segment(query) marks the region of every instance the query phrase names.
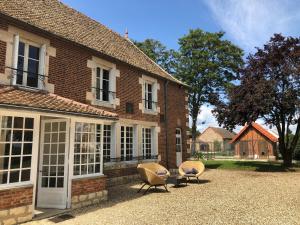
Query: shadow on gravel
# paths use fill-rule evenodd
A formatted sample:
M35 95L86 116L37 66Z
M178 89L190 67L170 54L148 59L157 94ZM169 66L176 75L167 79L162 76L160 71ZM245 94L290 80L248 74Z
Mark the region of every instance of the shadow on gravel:
M295 172L300 171L300 169L299 165L294 165L294 167L292 168L287 168L283 166L279 163L264 162L250 161L232 161L228 162L224 161L218 162L219 161L215 161L212 163L207 164L204 166L208 169L216 169L237 170L241 170L263 172Z

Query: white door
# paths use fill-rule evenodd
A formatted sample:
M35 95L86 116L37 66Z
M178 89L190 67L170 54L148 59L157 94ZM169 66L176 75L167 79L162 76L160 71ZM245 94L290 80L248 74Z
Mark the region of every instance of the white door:
M44 208L52 208L65 209L67 206L67 196L68 174L68 121L55 119L56 120L48 120L42 121L41 145L40 148L39 176L38 186L37 201L37 207Z
M176 163L178 168L182 162L182 139L181 130L180 128L176 128Z

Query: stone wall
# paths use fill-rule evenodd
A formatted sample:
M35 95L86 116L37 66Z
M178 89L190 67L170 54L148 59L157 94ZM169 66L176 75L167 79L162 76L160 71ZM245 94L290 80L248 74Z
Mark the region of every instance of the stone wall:
M107 190L105 190L106 188L106 176L97 176L99 177L88 178L84 178L76 179L72 181L72 195L71 206L73 209L99 203L107 200L108 194Z
M6 225L17 224L31 220L33 215L33 208L32 204L33 198L33 188L31 185L30 187L20 188L14 188L3 190L0 191L0 225Z

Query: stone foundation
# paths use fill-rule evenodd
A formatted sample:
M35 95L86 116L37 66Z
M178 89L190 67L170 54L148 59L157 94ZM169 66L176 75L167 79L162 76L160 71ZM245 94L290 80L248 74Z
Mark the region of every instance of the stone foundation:
M101 202L107 201L108 197L108 193L107 190L105 190L101 191L87 194L83 194L78 196L73 196L71 202L72 209L75 209L91 205L100 203Z
M32 205L28 205L26 206L22 206L14 208L2 210L0 212L0 224L3 225L10 225L17 224L29 221L32 219L33 215L33 209Z
M140 178L139 174L133 174L135 175L131 175L118 177L109 178L107 181L107 186L109 187L125 184L133 182L140 180Z
M9 225L22 223L31 220L33 216L33 208L32 204L33 196L33 188L31 184L30 186L24 187L19 187L2 190L0 192L0 225Z
M103 201L106 201L108 197L107 195L106 184L106 176L96 176L98 177L84 178L74 179L72 182L72 194L71 205L72 209L83 207L90 205L99 203Z

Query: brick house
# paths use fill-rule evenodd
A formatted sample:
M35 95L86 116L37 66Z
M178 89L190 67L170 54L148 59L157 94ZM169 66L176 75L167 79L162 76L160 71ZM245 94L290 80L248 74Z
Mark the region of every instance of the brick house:
M18 223L32 219L35 208L74 208L99 202L107 198L106 185L113 185L136 177L136 167L138 163L148 161L157 161L169 168L176 168L177 164L188 157L186 145L188 120L187 95L186 86L163 70L136 47L132 42L93 20L56 0L1 0L0 5L0 223Z
M200 149L200 151L229 151L231 150L231 146L230 142L235 135L235 134L223 128L217 127L208 127L197 138L196 149Z
M264 159L275 160L277 155L277 151L276 151L278 139L276 135L265 129L259 124L253 122L253 123L245 125L237 135L232 139L231 143L234 144L235 154L235 158L254 159Z

